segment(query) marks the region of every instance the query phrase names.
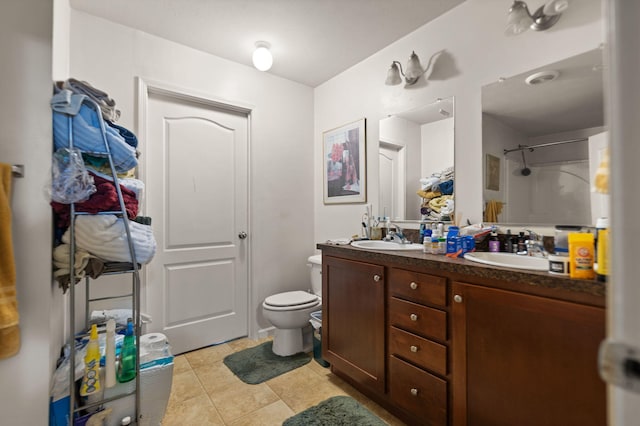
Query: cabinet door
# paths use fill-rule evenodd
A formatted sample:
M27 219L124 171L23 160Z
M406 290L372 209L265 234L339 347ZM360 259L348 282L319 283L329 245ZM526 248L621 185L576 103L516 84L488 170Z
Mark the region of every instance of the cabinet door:
M377 265L323 256L323 318L322 337L323 357L332 364L332 367L344 373L356 382L380 393L384 392L385 319L384 314L384 267Z
M605 310L600 308L460 283L453 283L452 321L453 387L454 425L521 426L559 425L566 426L606 425L606 401L605 386L599 377L597 360L598 346L605 336Z

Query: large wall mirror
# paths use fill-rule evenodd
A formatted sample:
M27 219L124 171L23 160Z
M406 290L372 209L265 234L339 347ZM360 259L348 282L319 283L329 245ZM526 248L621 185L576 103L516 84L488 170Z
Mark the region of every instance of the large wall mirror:
M381 120L379 128L379 215L388 217L396 221L440 220L439 214L447 199L453 199L454 135L454 98L436 99L434 102L409 111L395 114ZM418 192L423 190L424 182L434 175L438 176L442 184L442 192L430 191L429 198L422 197ZM434 178L428 181L433 184L434 188L439 185Z
M482 87L483 190L485 221L492 222L535 225L558 225L562 224L593 225L596 217L607 216L607 195L592 193L593 179L599 164L607 158L608 139L604 121L602 49L595 49Z

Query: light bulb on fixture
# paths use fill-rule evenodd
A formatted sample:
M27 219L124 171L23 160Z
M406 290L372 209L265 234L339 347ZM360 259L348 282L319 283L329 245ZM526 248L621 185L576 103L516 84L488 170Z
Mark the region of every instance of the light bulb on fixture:
M543 31L552 27L559 19L561 15L569 6L569 0L549 0L532 14L529 10L527 5L524 1L514 0L512 5L508 11L507 24L505 31L505 35L516 35L528 30L530 28L536 31Z
M256 48L253 53L252 58L253 63L256 68L261 71L266 71L270 69L273 63L273 58L271 53L269 49L271 44L263 41L259 41L255 43Z
M402 81L401 74L404 78L406 88L407 87L415 84L421 76L431 69L432 62L436 56L438 56L442 51L437 52L432 55L427 66L423 69L417 54L413 51L406 66L406 71L403 71L402 65L397 61L393 61L388 71L385 83L387 85L399 85Z

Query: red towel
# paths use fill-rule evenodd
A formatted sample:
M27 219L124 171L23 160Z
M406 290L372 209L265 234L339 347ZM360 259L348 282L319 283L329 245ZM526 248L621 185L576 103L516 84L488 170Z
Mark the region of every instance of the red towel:
M119 211L120 207L115 186L113 182L98 176L90 173L94 180L97 191L87 201L80 203L75 203L76 212L86 212L96 214L102 211ZM120 189L122 193L128 218L132 220L137 217L139 204L134 192L120 185ZM60 228L66 228L69 226L70 214L70 205L52 201L51 204L53 209L56 214L56 225Z

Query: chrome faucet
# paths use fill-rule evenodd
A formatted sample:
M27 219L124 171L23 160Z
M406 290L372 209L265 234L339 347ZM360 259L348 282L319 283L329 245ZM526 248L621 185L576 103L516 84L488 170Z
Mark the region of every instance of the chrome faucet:
M548 253L544 247L543 238L542 236L528 229L525 231L529 232L529 239L525 241L526 247L526 252L522 254L526 254L528 256L538 257L542 257L546 258L548 255Z
M395 242L399 244L410 244L410 241L405 237L404 232L402 228L396 224L391 224L395 229L395 231L391 229L387 230L387 234L385 238L386 241L390 241Z

